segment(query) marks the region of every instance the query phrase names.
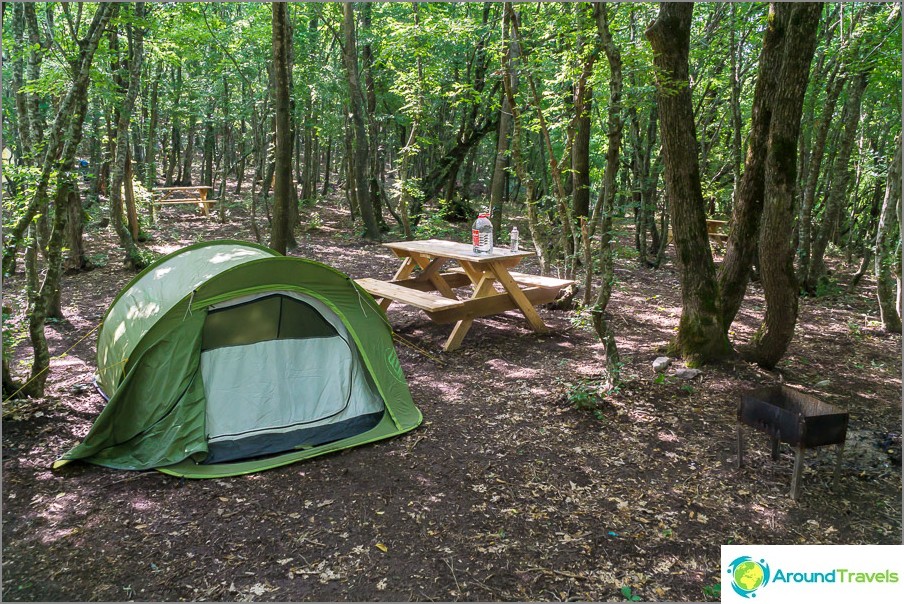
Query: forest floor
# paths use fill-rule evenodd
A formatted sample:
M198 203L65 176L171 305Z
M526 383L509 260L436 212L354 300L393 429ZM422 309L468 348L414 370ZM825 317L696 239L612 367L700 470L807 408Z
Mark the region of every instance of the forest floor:
M85 435L104 402L91 385L95 361L95 328L117 291L135 275L122 268L110 231L87 230L87 251L106 266L63 279L64 320L47 329L53 359L46 399L3 403L3 600L17 600L420 600L645 600L694 601L718 599L721 544L895 544L901 541L901 337L880 330L873 283L868 277L853 296L839 290L817 299L802 298L795 339L776 373L739 361L704 367L702 376L688 383L669 374L659 379L650 365L674 333L680 313L679 283L672 261L657 270L638 267L628 232L620 240L616 285L610 308L626 379L618 391L601 399L595 413L577 408L598 390L605 358L587 316L572 311L540 309L551 333L537 336L515 312L476 321L460 349L448 355L439 351L451 327L434 325L420 312L394 304L387 314L398 335L422 350L396 346L414 399L425 417L422 427L403 436L258 474L226 479L186 481L155 472L122 472L79 463L51 472L51 463ZM793 453L785 444L774 462L766 437L749 432L746 466L736 469L736 411L741 392L782 381L851 412L840 485L831 489L834 447L807 455L800 500L788 498ZM326 262L356 277L389 278L397 265L389 250L353 237L347 211L320 207L316 219L306 210L295 255ZM171 206L148 231L148 248L162 255L195 241L222 238L252 239L248 215L238 206L231 207L226 225L193 213L189 206ZM758 324L765 305L760 286L752 284L731 338L745 342ZM8 280L3 304L23 310L22 276ZM12 367L24 374L29 351L20 343ZM897 435L897 461L882 444ZM527 262L518 270L538 271Z

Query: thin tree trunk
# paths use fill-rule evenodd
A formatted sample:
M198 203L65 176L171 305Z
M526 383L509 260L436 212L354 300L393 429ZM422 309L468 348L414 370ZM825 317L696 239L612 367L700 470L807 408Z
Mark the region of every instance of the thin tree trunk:
M817 284L826 275L825 252L832 235L835 231L846 203L850 173L850 159L860 120L860 109L863 95L868 83L868 71L862 71L854 76L848 91L848 95L843 107L841 121L843 128L839 149L832 168L832 183L826 203L821 226L813 241L809 265L808 280L804 287L808 291L816 291Z
M522 131L520 110L515 99L515 87L517 83L511 61L520 54L520 47L515 38L509 38L512 11L504 10L503 43L509 50L503 52L502 62L503 66L503 86L511 108L513 129L511 140L512 163L519 180L524 185L529 229L534 247L539 261L541 274L547 274L550 263L550 245L552 237L547 226L542 224L537 209L536 184L531 172L527 169L521 143Z
M750 130L744 169L736 191L726 252L718 274L723 331L727 334L743 301L749 279L750 269L756 254L757 240L763 208L767 147L778 76L782 66L786 24L775 16L775 4L771 4L768 24L759 58L759 72L754 92Z
M55 208L53 226L48 243L47 254L47 267L39 289L30 296L29 332L33 351L33 360L29 382L23 393L35 397L43 397L50 361L50 357L44 331L50 301L59 288L62 265L62 245L68 211L68 201L74 185L72 168L81 139L87 104L87 96L91 66L99 41L111 18L118 12L119 6L114 3L100 3L85 37L78 42L81 51L77 60L72 63L74 76L72 85L64 100L50 133L45 155L44 169L33 198L36 208L44 209L50 169L56 167L59 173L54 198ZM32 257L32 266L36 264L38 258ZM34 285L36 290L37 278L35 274Z
M275 155L273 218L271 222L271 236L270 247L283 255L286 254L292 227L290 207L292 200L291 190L293 177L292 170L292 141L290 123L290 87L288 57L290 40L286 37L288 16L286 3L272 2L272 33L273 97L275 101Z
M506 168L508 163L509 145L509 138L512 127L511 108L507 96L503 90L502 95L497 137L496 151L490 188L490 197L491 219L495 232L501 232L501 228L503 212L503 201L505 196Z
M862 232L857 235L860 242L872 237L873 229L880 216L883 199L883 192L886 187L882 180L877 179L874 186L872 199L870 203L870 209L869 216ZM860 266L857 272L852 276L847 288L848 293L853 293L858 286L863 276L866 274L873 262L875 247L871 245L862 245L857 249L862 255ZM854 230L852 228L851 232L853 237Z
M189 123L187 131L187 137L178 184L182 186L190 186L194 183L191 175L194 152L194 144L196 136L197 123L193 116L189 116Z
M146 263L142 258L135 244L137 237L137 216L133 222L134 202L133 198L129 219L133 231L128 230L123 222L123 186L125 182L127 188L131 186L131 182L126 183L126 176L131 173L129 148L130 120L140 84L141 67L143 58L143 31L140 27L128 25L129 66L127 87L123 92L123 99L118 114L115 161L111 174L111 189L110 194L111 222L119 238L126 255L126 260L133 269L142 269ZM135 3L136 15L141 19L144 14L144 3Z
M675 353L685 358L690 365L723 359L729 354L731 349L723 326L715 270L708 242L704 202L701 189L692 101L688 77L688 59L693 3L663 3L655 21L645 32L654 52L654 61L657 71L657 98L665 167L665 178L670 200L671 218L682 292L682 310L677 336L671 347Z
M365 236L369 239L379 241L381 236L378 220L369 194L367 173L368 169L368 146L359 76L354 3L345 3L343 7L343 60L346 68L353 132L352 142L353 148L352 166L354 174L354 195L365 226Z
M608 109L608 137L606 165L602 190L597 206L602 206L602 213L600 240L600 288L592 312L594 328L606 351L606 363L610 388L620 384L620 359L613 330L606 316L607 309L615 279L612 243L612 218L614 214L615 184L618 168L623 126L621 99L623 83L621 54L612 38L608 21L608 9L606 4L596 4L595 9L598 30L610 67L610 103ZM591 234L582 229L585 252L585 267L588 277L585 287L584 304L589 305L591 284L589 276L593 273L592 260L585 250L589 248ZM578 202L577 191L583 184L583 179L575 176L575 196L574 200ZM583 108L589 113L589 107ZM589 189L589 177L586 183Z
M877 294L881 321L886 332L900 334L902 330L900 299L901 288L900 281L900 248L901 230L900 213L902 193L902 134L897 137L895 153L889 167L876 242L874 272L877 282ZM894 293L893 272L898 281L898 296ZM897 238L894 236L897 229Z
M159 121L159 81L162 76L163 63L158 61L155 71L155 75L151 85L150 114L147 134L147 138L145 142L145 166L143 182L144 186L149 190L155 187L156 181L156 147L157 129Z
M40 172L24 213L16 223L4 236L7 243L3 253L3 274L9 274L10 264L15 257L18 243L38 212L44 212L48 202L48 188L52 173L70 170L80 142L85 114L84 102L90 82L90 68L101 37L110 19L118 10L118 4L112 4L112 8L96 11L85 37L78 42L82 52L72 65L74 74L72 85L61 102L53 126L49 129ZM69 135L78 137L73 148Z
M812 241L812 216L815 197L828 135L832 119L838 99L846 81L846 77L839 77L833 74L828 87L820 119L816 126L816 132L812 151L807 168L807 176L801 202L799 221L799 243L798 247L799 263L798 281L808 293L813 294L815 290L809 291Z
M776 19L788 24L784 61L779 76L768 141L765 199L759 241L759 263L766 304L765 316L761 326L752 338L753 350L749 351L748 357L762 366L771 369L783 357L794 334L798 308L798 287L794 270L794 250L791 243L796 189L798 146L804 97L809 79L810 65L815 51L816 35L823 4L815 3L775 3Z

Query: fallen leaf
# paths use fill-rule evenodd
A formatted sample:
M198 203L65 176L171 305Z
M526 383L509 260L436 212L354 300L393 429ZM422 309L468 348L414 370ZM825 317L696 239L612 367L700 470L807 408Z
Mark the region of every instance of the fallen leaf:
M375 546L376 548L385 553L388 552L388 547L382 543L376 543Z

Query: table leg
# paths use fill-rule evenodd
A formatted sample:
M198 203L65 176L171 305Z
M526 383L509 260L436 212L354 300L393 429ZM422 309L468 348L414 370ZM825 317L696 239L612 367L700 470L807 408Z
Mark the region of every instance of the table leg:
M548 329L534 307L511 276L503 264L496 262L492 262L489 266L499 282L521 311L534 331L540 333L547 333Z
M207 189L200 189L198 190L200 201L201 201L200 206L201 204L202 211L205 217L209 217L209 205L206 201L208 192Z
M440 294L449 299L457 299L457 297L452 289L449 285L438 273L447 260L444 258L436 258L426 263L426 265L421 264L422 272L417 278L419 280L428 280Z
M464 319L457 322L452 332L443 347L444 352L450 352L458 348L473 323L473 319ZM493 285L495 278L490 274L486 274L475 287L475 291L471 299L473 299L487 296L491 292L495 292Z

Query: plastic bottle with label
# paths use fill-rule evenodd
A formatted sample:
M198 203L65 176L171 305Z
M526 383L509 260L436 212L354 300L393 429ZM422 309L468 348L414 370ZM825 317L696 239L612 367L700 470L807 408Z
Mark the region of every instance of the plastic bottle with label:
M480 213L472 228L473 253L477 254L490 254L493 250L493 227L488 213Z
M510 251L515 252L519 251L519 233L516 225L512 229L510 236Z

